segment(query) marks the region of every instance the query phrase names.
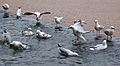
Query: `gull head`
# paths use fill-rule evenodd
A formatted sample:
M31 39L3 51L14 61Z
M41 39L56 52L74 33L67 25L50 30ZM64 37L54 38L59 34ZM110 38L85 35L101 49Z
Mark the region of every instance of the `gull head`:
M97 19L93 21L96 23L99 21Z
M106 43L108 41L104 40L103 39L103 43Z
M83 19L80 23L81 26L84 26L84 24L87 24Z
M105 45L107 41L108 40L103 40L103 44Z
M28 31L32 31L32 28L28 28Z
M42 31L38 30L37 29L36 33L40 33Z
M20 9L21 9L21 7L17 7Z
M115 29L115 27L113 26L109 27L112 29Z

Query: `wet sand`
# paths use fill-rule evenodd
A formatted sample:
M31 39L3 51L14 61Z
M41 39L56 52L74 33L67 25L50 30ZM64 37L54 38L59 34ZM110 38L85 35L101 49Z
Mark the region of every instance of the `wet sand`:
M53 13L51 15L47 15L43 16L43 20L51 22L53 22L53 17L56 16L63 16L64 18L64 25L67 26L71 25L75 19L80 19L85 20L88 24L86 25L86 29L89 30L93 30L94 24L94 20L97 19L107 28L112 25L115 26L116 30L114 34L114 36L119 36L120 32L120 25L119 27L120 23L120 6L119 8L120 4L120 1L118 0L33 0L35 1L29 0L11 0L13 1L9 0L0 0L0 5L2 5L4 3L8 3L10 6L11 7L9 11L13 13L15 13L15 12L17 8L17 7L21 6L23 10L22 10L23 12L28 11L38 11L42 12L45 11L49 11ZM2 10L2 7L1 8Z

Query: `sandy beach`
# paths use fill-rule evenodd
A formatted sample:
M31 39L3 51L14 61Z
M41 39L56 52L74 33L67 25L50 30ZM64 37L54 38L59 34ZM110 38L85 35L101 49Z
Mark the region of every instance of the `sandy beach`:
M112 25L115 26L116 30L115 31L114 36L119 36L120 32L120 25L119 27L120 23L120 14L119 16L120 10L120 1L118 0L33 0L35 1L31 0L0 0L0 6L5 3L8 3L10 5L10 9L8 10L12 13L15 13L18 7L21 6L22 8L22 12L29 11L41 11L39 12L49 11L53 13L51 15L47 15L43 16L43 20L51 22L53 22L53 17L56 16L63 16L64 18L64 25L67 26L71 25L75 19L81 19L86 21L87 22L86 29L87 30L93 30L94 28L94 20L97 19L101 22L101 24L105 26L107 28L108 28ZM0 7L0 8L2 11L2 7ZM34 19L34 16L33 17Z

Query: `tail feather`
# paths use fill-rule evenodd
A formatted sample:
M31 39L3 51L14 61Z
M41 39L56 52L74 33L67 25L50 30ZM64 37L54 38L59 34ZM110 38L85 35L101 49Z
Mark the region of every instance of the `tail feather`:
M92 51L96 49L92 48L90 48L91 51L92 49Z

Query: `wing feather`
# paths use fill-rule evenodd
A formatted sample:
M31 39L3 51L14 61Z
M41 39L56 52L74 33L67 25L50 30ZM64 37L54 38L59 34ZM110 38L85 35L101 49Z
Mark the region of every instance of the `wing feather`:
M44 14L51 14L51 12L44 12L42 13L41 13L39 17L43 15Z
M34 15L34 12L26 12L24 13L22 14L24 15Z

